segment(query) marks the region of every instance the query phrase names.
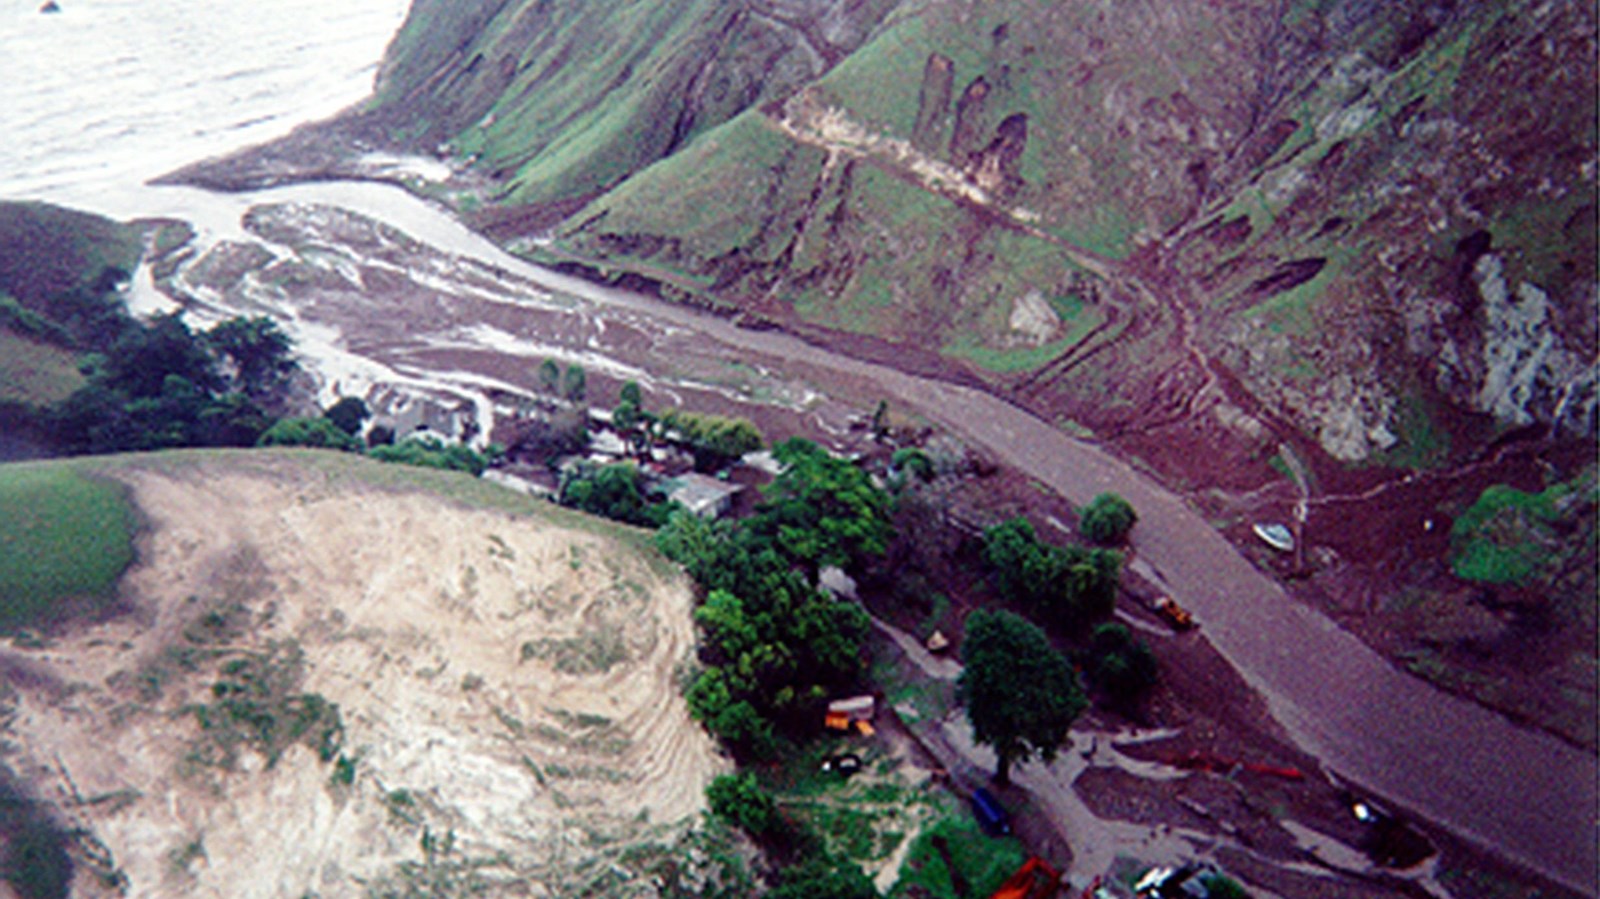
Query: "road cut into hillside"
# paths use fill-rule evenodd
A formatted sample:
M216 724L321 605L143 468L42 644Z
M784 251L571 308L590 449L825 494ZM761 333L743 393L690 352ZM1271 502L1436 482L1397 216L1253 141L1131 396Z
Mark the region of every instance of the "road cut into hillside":
M398 467L303 452L153 455L94 464L128 485L146 527L123 585L123 612L0 651L9 679L3 762L81 835L74 895L111 895L119 879L131 895L234 897L438 894L515 884L516 895L564 895L604 877L626 880L616 861L629 851L670 846L702 810L704 786L727 765L687 713L673 676L693 656L692 585L633 533L511 498L482 505L492 488L467 478L421 473L426 490ZM477 506L439 493L460 487ZM634 895L624 883L596 895Z

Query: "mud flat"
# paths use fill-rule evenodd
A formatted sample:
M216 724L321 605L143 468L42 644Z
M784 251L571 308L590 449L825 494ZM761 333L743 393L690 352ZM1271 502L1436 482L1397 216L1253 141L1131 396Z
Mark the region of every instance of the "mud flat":
M364 896L370 889L439 890L516 885L517 895L551 895L588 884L627 850L673 844L699 816L705 784L725 767L710 740L687 715L672 675L692 654L691 585L629 530L592 523L477 482L316 453L167 454L94 463L129 485L146 525L118 615L1 649L7 669L28 672L5 693L4 762L80 836L75 895L120 882L138 896Z

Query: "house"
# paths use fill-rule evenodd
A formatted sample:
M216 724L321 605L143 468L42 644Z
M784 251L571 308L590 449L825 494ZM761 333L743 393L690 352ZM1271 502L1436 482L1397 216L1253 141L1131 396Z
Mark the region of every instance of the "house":
M613 431L607 430L594 430L589 435L589 458L600 464L608 464L616 461L628 455L628 447L625 441Z
M743 489L741 485L733 484L711 477L695 473L688 473L663 483L662 492L667 500L677 502L693 514L705 518L716 518L725 514L731 509L734 497Z

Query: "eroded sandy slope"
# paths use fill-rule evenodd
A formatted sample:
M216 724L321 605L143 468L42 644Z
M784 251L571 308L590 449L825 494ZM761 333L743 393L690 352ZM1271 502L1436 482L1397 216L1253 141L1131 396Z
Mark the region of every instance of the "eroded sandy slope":
M583 880L628 845L666 840L701 808L704 784L722 767L712 744L686 714L672 677L693 651L689 584L656 558L601 530L583 531L534 506L523 514L467 508L426 492L374 483L339 466L306 465L301 455L251 455L137 463L112 473L129 483L149 526L124 587L132 612L46 641L45 649L0 649L17 672L8 765L107 849L133 896L358 896L383 885L439 890L477 880L507 895L546 895ZM340 756L355 760L353 783L338 783L338 762L323 762L307 741L291 744L274 765L248 746L228 765L190 705L217 702L211 687L241 658L278 672L295 693L316 694L339 706L344 730ZM93 895L82 871L74 891Z

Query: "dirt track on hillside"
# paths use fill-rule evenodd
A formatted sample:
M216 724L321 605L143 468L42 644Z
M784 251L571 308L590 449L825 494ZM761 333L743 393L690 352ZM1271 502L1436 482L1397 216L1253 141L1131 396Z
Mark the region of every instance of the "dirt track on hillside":
M43 650L6 650L38 675L17 691L6 762L108 850L136 896L357 896L378 885L519 881L514 895L545 895L574 886L629 844L670 841L702 807L704 786L723 766L711 742L686 714L672 675L693 651L690 584L614 538L559 526L548 517L466 509L430 494L374 488L272 455L139 466L123 472L149 525L123 589L131 608L125 615L51 639ZM338 703L345 729L342 753L356 762L353 784L334 783L335 767L297 743L271 768L259 753L244 751L234 767L195 762L205 736L187 704L208 702L221 666L240 658L286 658L293 645L305 652L297 689Z

